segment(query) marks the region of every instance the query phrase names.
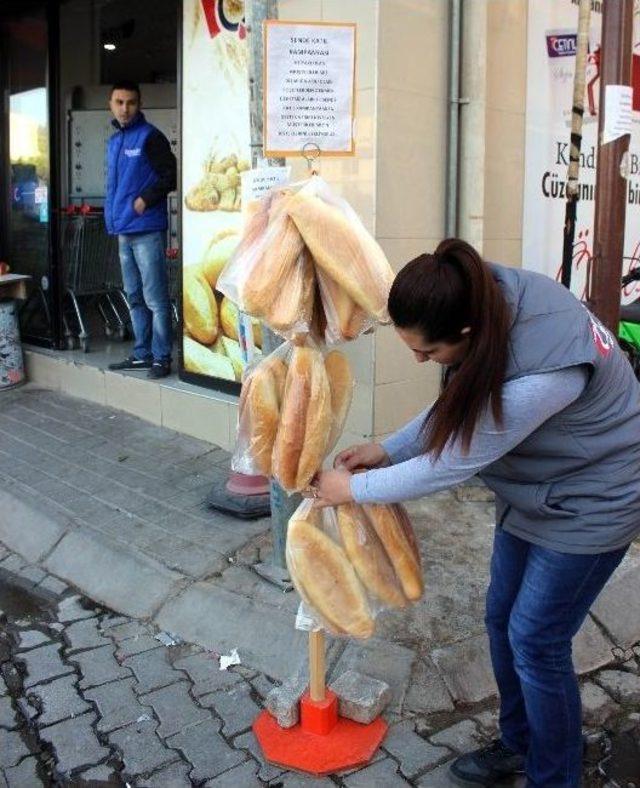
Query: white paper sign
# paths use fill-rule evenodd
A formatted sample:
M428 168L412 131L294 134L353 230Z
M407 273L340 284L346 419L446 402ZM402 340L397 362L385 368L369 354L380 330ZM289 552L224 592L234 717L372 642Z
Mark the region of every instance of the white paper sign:
M39 204L46 203L48 198L48 190L47 186L39 186L35 188L34 195L34 203Z
M607 85L605 89L605 107L604 126L602 134L602 143L606 144L632 132L632 104L633 90L631 86L623 85Z
M242 204L246 206L249 202L260 198L271 189L281 185L289 184L290 178L291 166L286 166L282 167L276 166L268 166L250 170L241 174L241 186L242 190L241 194Z
M264 92L265 102L264 141L265 156L300 155L306 143L316 143L323 155L353 155L355 151L353 135L356 34L356 24L294 23L272 20L266 23Z

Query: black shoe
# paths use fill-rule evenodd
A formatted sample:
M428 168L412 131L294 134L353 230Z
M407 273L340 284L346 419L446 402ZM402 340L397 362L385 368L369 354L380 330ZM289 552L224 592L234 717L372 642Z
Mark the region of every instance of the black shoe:
M135 370L150 369L153 361L149 360L138 359L132 356L130 356L123 361L112 363L108 365L108 370Z
M147 377L154 379L160 379L169 376L171 373L171 361L153 361L147 374Z
M471 787L480 786L487 788L494 785L505 777L516 774L524 774L525 756L508 749L500 740L496 739L489 745L459 757L450 765L450 771L452 778L458 785Z

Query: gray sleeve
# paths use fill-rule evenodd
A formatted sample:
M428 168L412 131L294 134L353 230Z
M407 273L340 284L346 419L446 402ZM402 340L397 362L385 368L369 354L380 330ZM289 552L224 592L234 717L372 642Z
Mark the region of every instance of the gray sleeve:
M354 475L351 480L351 492L357 503L389 503L418 498L461 483L509 452L548 419L568 406L582 393L588 380L588 370L584 366L531 375L508 382L503 386L503 425L499 428L488 409L477 424L468 453L462 454L460 441L449 443L437 461L423 453L389 467Z
M392 464L403 462L416 456L422 453L422 444L421 427L430 409L428 408L421 413L411 421L380 443L390 458Z

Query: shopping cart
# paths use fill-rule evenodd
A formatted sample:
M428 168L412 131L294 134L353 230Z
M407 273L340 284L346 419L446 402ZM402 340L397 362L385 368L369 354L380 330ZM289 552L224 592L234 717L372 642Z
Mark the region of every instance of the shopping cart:
M72 205L64 212L62 226L62 256L65 274L65 300L64 321L65 335L68 349L76 347L76 339L84 352L89 352L90 344L86 307L94 305L103 319L105 335L123 341L130 335L130 320L127 302L122 287L117 238L106 233L102 211L85 205L79 208Z

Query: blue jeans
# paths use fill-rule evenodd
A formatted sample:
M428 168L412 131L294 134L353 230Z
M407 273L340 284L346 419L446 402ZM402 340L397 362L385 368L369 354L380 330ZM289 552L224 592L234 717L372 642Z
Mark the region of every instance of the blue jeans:
M124 287L129 305L135 342L133 356L142 360L170 361L172 346L172 326L165 247L165 232L151 232L138 234L118 235L119 251Z
M500 696L500 726L502 742L513 750L526 755L527 788L579 788L581 783L583 746L581 724L581 704L578 684L572 661L572 638L578 631L592 604L623 557L628 547L607 553L595 554L566 554L531 544L498 528L495 535L486 611L486 623L489 636L492 662Z

